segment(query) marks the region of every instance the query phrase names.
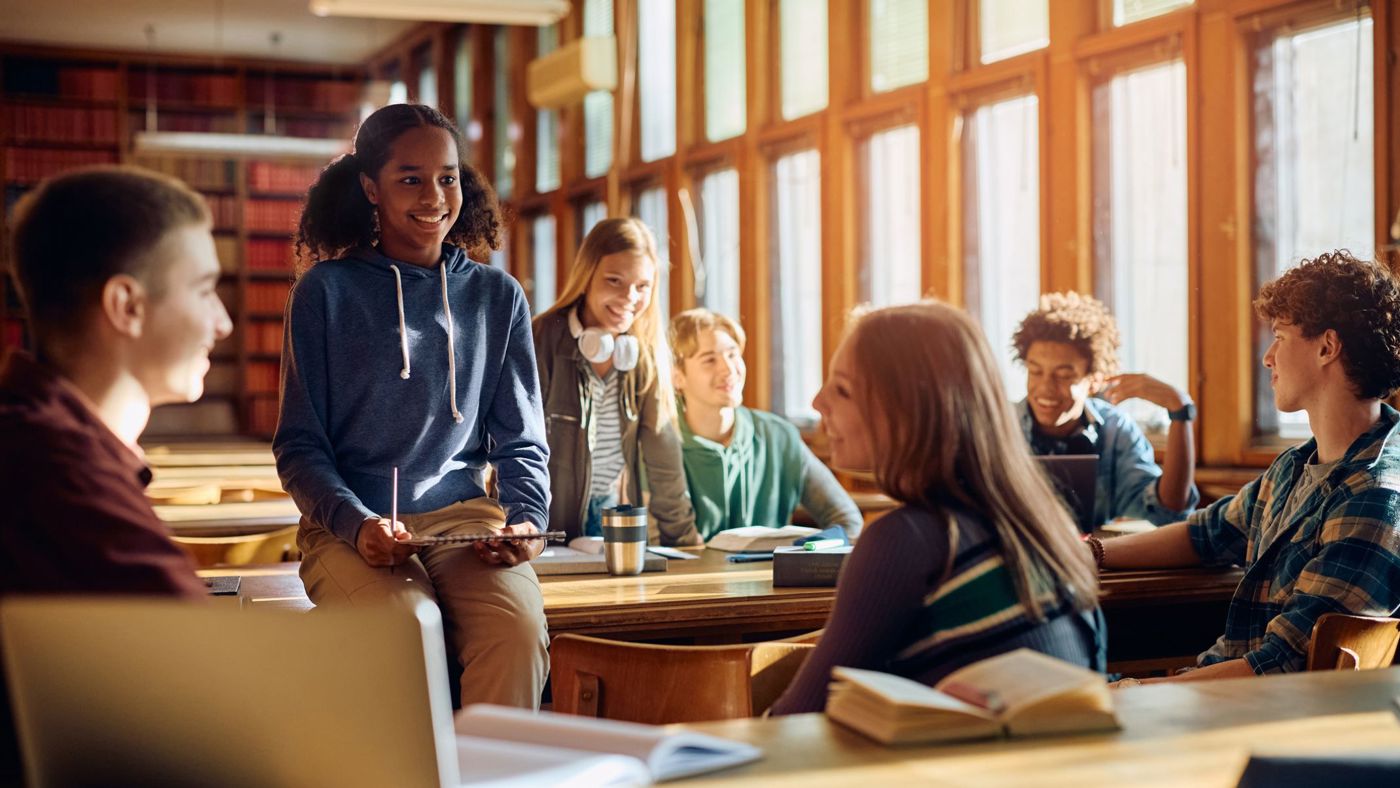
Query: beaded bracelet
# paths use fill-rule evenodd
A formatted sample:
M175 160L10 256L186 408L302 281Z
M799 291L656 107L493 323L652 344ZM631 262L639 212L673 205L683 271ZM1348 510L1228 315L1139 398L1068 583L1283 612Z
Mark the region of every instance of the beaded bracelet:
M1096 566L1101 571L1104 565L1105 551L1101 540L1097 536L1090 535L1085 538L1085 541L1088 545L1094 558Z

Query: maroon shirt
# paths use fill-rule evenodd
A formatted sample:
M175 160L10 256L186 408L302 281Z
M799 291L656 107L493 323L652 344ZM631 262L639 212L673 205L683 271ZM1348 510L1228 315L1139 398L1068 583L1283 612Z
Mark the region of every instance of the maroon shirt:
M0 595L70 593L75 594L122 593L203 597L208 593L188 556L169 539L168 529L155 514L143 493L152 476L142 459L97 418L72 384L24 352L11 352L0 369ZM0 785L13 778L15 744L8 730L0 729ZM0 680L0 728L9 727L8 697Z

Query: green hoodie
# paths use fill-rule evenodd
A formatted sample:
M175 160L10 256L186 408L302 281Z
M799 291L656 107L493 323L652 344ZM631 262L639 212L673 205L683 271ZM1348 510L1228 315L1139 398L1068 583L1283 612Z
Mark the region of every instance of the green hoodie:
M852 539L858 534L862 522L861 513L830 472L810 451L793 425L775 414L738 407L731 439L727 447L693 433L684 417L679 419L685 471L699 533L706 540L721 530L750 525L778 527L788 524L799 502L825 527L840 525Z

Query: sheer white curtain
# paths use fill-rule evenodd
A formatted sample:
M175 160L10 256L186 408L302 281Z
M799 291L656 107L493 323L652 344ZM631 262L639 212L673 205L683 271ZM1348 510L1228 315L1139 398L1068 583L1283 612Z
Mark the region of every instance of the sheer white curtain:
M774 411L796 422L814 423L818 416L811 403L822 383L822 303L820 155L816 150L806 150L781 157L773 163L773 250L772 313L775 323L772 352L772 394Z
M860 272L860 299L878 306L918 300L921 295L921 249L919 129L911 124L876 133L863 143L862 160L864 175L862 257Z

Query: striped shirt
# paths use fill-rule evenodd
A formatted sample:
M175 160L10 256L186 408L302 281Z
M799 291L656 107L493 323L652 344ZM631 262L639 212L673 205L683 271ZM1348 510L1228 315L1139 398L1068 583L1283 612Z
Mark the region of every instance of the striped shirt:
M1021 603L995 535L985 523L971 515L956 516L956 552L949 563L950 538L949 517L905 506L868 525L842 569L833 610L823 636L784 695L773 705L772 714L789 714L823 710L833 666L857 667L889 672L932 685L960 667L1024 646L1092 669L1102 669L1097 610L1079 614L1057 589L1050 589L1039 599L1046 618L1038 623Z
M1353 442L1341 460L1300 503L1290 518L1273 528L1302 479L1307 461L1316 453L1316 439L1283 452L1260 477L1246 485L1237 495L1223 498L1192 516L1188 522L1192 545L1207 566L1239 564L1247 570L1229 606L1223 636L1197 659L1202 666L1244 657L1257 674L1304 670L1313 627L1322 613L1333 612L1372 616L1391 616L1400 604L1400 414L1383 404L1381 419Z
M615 369L610 370L605 377L600 378L590 366L589 371L589 382L593 412L590 419L591 474L590 497L604 496L614 493L625 462L621 441L622 429L620 406L620 394L622 375Z

